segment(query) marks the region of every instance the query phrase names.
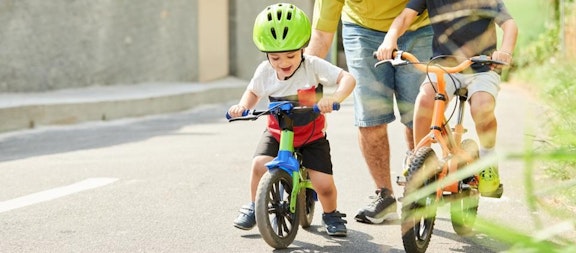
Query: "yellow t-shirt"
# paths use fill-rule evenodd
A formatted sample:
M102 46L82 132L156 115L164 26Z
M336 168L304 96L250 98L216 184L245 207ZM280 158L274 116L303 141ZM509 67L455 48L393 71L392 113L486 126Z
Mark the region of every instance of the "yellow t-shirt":
M336 32L340 18L346 22L350 22L370 29L387 32L396 16L400 14L409 0L315 0L312 27L319 30L329 32ZM423 26L430 24L427 11L418 16L408 30L414 30Z

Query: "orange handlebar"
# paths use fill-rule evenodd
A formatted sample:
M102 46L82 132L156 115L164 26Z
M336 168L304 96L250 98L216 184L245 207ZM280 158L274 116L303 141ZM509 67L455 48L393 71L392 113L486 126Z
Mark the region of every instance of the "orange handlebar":
M401 54L402 58L412 63L414 67L423 72L430 72L442 75L442 74L447 73L457 73L462 71L470 66L473 62L472 60L466 59L456 66L452 67L443 67L439 66L422 64L417 64L421 62L412 54L407 52L401 51L395 51L392 56L397 57L397 54Z

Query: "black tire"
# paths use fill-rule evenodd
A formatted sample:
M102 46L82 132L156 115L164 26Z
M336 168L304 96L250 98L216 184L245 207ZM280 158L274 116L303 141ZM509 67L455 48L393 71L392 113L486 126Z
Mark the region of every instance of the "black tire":
M298 205L295 213L290 213L290 205L291 193L293 186L292 177L285 171L281 169L275 169L266 172L260 180L257 190L256 196L255 207L256 222L260 233L263 239L272 247L276 249L282 249L288 247L294 241L299 225Z
M316 201L315 200L315 191L311 189L304 189L306 190L301 190L299 195L298 202L299 200L298 210L300 217L299 216L301 228L309 228L312 223L314 215L315 205Z
M407 202L406 197L427 185L435 181L439 164L438 159L434 151L430 147L425 147L417 150L411 160L409 167L409 171L402 204L402 217L401 222L402 238L405 251L409 253L424 253L428 247L434 227L437 205L435 192L415 201Z
M474 224L476 220L478 208L479 199L480 197L478 191L474 189L467 189L457 195L453 200L450 205L451 220L452 226L456 234L463 236L467 236L472 234Z
M472 188L464 190L455 196L450 205L451 220L452 226L457 235L466 236L471 234L476 220L480 195L478 191L479 190ZM461 167L465 166L475 161L479 158L479 151L477 143L469 138L460 143L462 148L473 160L466 163L459 163L460 168ZM467 183L474 178L472 177L463 181Z

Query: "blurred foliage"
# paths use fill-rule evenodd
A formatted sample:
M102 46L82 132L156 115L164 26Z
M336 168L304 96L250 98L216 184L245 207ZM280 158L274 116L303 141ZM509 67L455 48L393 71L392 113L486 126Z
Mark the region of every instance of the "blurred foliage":
M508 231L508 235L517 235L512 239L495 230L491 234L489 229L485 232L505 242L515 241L509 252L576 252L576 245L574 241L561 236L566 231L573 231L576 224L576 133L576 104L572 101L576 93L576 59L568 57L567 51L562 51L561 43L563 43L561 33L564 29L576 29L576 27L561 27L565 23L560 21L561 11L570 18L576 15L573 0L548 0L554 11L550 16L543 32L533 40L528 40L526 45L518 45L514 60L514 65L511 71L515 79L533 86L528 88L533 91L543 103L546 111L541 120L541 127L545 128L545 137L537 137L525 153L515 158L525 160L525 184L529 208L534 212L541 212L557 218L560 222L555 225L549 221L542 221L540 217L534 217L535 223L540 225L533 235L523 237L522 233ZM534 181L538 170L544 170L546 175L551 182L550 188L546 189L536 186ZM488 224L488 228L498 228L497 224ZM564 3L563 10L560 4Z

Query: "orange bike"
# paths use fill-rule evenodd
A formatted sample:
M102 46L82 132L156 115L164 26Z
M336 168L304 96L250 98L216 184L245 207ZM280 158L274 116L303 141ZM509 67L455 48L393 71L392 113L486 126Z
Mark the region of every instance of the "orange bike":
M412 64L421 71L435 74L437 79L437 85L430 131L416 146L407 166L404 171L405 181L398 179L397 184L404 186L404 197L402 201L402 217L401 224L403 244L406 251L422 253L426 251L432 235L436 214L436 210L438 206L448 200L450 204L451 221L453 228L458 235L465 235L470 233L476 219L480 194L478 190L479 177L477 172L462 175L455 172L479 159L479 150L476 141L469 139L462 140L463 135L466 131L463 126L464 111L467 98L467 88L457 87L454 95L458 98L456 123L452 129L449 125L450 119L446 119L445 110L449 102L446 92L445 74L452 74L460 72L468 68L472 63L505 65L506 63L492 60L487 56L478 56L463 60L457 66L449 67L428 63L422 63L412 54L400 50L393 53L394 59L377 62L375 66L388 62L395 66ZM439 148L437 151L432 148L432 144ZM442 153L437 156L436 151Z

